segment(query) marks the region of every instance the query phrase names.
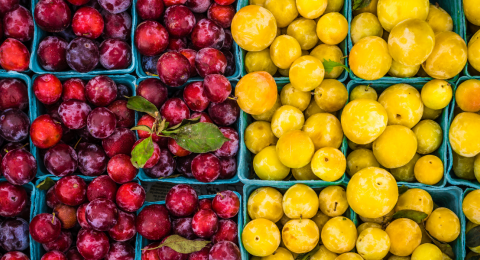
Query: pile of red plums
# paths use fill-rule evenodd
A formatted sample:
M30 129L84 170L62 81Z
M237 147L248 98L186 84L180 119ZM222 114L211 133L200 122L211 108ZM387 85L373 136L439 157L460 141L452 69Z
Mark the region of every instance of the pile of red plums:
M119 186L108 176L104 175L96 178L88 184L85 180L77 176L68 176L61 178L46 192L45 199L46 204L51 211L38 214L30 221L29 230L32 239L41 244L46 252L40 260L94 259L118 260L116 259L133 260L135 256L134 243L133 239L137 233L135 212L143 206L146 195L145 191L139 183L129 182Z
M136 28L134 42L142 58L141 64L144 71L150 75L158 75L162 82L171 87L177 87L186 83L189 78L196 76L204 77L211 74L233 75L235 71L235 62L232 53L233 38L229 29L235 12L233 5L234 0L138 0L136 4L137 15L143 20Z
M39 64L46 71L65 71L70 69L78 72L85 73L96 69L99 64L107 70L127 69L132 63L132 48L127 42L130 38L132 27L132 18L127 11L131 5L131 0L68 0L68 4L65 0L39 0L35 7L34 14L36 25L49 34L40 41L37 52Z
M36 154L42 159L48 173L61 177L77 174L88 176L97 176L108 173L112 180L119 184L130 182L136 177L138 170L131 164L130 155L136 140L135 133L130 129L135 123L135 112L127 108L127 101L124 97L132 94L129 88L122 84L117 84L109 76L98 76L91 78L88 82L78 78L70 78L62 83L55 75L45 74L35 78L32 86L34 94L40 105L37 110L44 106L46 113L37 117L32 123L30 130L31 139L34 145L41 150Z
M31 13L27 6L22 6L19 0L0 0L0 66L7 71L24 71L28 70L30 62L30 54L29 50L26 46L30 46L34 35L34 21Z
M172 126L179 124L185 119L200 118L200 122L214 123L219 126L220 130L229 141L225 142L221 148L211 153L195 154L179 146L175 140L153 134L154 148L154 154L144 167L145 174L152 178L162 178L170 176L176 171L188 177L192 177L202 182L212 182L218 179L231 179L236 173L236 157L239 147L239 136L237 132L232 126L239 117L240 109L236 101L230 98L232 86L225 76L218 74L210 74L205 77L204 81L192 82L169 98L167 88L159 79L153 78L145 79L138 84L137 95L145 98L157 107L162 117ZM151 116L145 113L138 121L137 125L145 125L151 128L156 120ZM143 139L149 137L150 132L138 130L138 136Z
M228 190L218 193L212 200L208 199L199 199L194 189L188 185L180 184L172 188L166 196L165 205L155 204L149 205L143 208L138 215L136 221L136 228L138 233L151 242L143 248L141 255L142 260L158 259L163 260L169 259L182 260L240 260L241 256L238 246L238 228L236 222L233 218L238 214L240 207L240 202L238 196L233 192ZM168 236L174 234L178 235L190 240L207 240L212 242L199 251L188 254L183 254L175 251L169 247L165 246L158 249L150 250L149 249L157 248Z

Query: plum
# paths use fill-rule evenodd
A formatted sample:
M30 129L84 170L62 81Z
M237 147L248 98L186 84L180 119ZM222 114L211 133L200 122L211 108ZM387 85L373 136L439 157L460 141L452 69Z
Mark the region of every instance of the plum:
M185 4L192 12L197 13L203 13L207 11L212 2L211 0L187 0Z
M163 238L170 233L172 225L170 219L167 208L163 205L154 204L145 207L140 212L137 217L136 222L136 228L138 233L147 239L152 240L159 240Z
M218 218L216 214L211 210L207 209L202 209L195 213L193 217L192 222L192 229L193 231L198 237L203 238L209 238L211 237L217 232L218 228Z
M129 67L132 62L132 54L130 45L125 42L125 41L117 39L108 39L101 43L99 48L100 56L100 62L103 67L108 70L125 69Z
M192 152L189 151L185 149L178 145L178 144L174 139L170 138L169 137L168 144L168 150L174 155L178 157L182 157L190 155Z
M54 186L53 186L47 191L46 196L46 204L49 208L54 209L57 205L61 204L61 203L56 196Z
M196 113L192 113L190 119L194 119L200 117L200 121L198 122L211 123L213 124L213 122L207 113L203 112L194 112Z
M187 106L193 111L201 112L205 110L208 106L210 102L210 101L207 96L206 90L204 86L204 83L200 82L192 82L186 86L183 92L183 98Z
M221 192L216 195L212 202L212 207L215 212L220 218L227 219L232 218L238 214L240 207L240 201L238 197L234 192L229 190L226 190Z
M67 260L67 259L63 253L58 251L52 251L45 253L41 258L40 260Z
M89 203L83 203L85 204L81 204L77 209L76 216L77 216L77 220L81 228L86 229L90 229L92 228L88 222L87 223L85 211Z
M208 209L212 210L212 201L209 199L203 199L199 200L199 210L202 209Z
M167 194L165 200L165 204L171 215L178 217L186 217L194 213L198 205L198 197L196 192L191 186L184 184L180 184L171 188Z
M61 224L59 219L54 217L52 214L45 213L41 213L34 217L31 221L29 225L29 231L32 239L40 243L46 243L54 241L61 233Z
M61 124L57 122L55 122L51 116L47 114L38 117L34 120L31 126L30 132L30 136L32 141L35 146L41 149L46 149L52 147L58 143L62 137L63 132Z
M59 204L54 208L53 213L54 211L56 217L59 218L60 221L62 225L62 229L69 229L73 228L76 224L77 223L76 212L76 208L74 207L62 204ZM59 250L62 251L64 250Z
M130 89L130 88L123 84L117 84L117 100L127 100L126 96L127 97L129 97L133 94L132 93Z
M222 50L222 52L226 58L227 60L227 64L224 75L227 76L231 76L235 73L236 67L236 66L233 54L230 51L226 50Z
M117 96L117 88L116 84L110 77L102 75L103 76L96 76L90 80L87 84L85 88L86 92L86 97L89 102L96 106L107 106L115 100Z
M91 7L85 7L79 8L73 17L72 22L72 27L73 31L77 36L81 37L85 37L93 40L99 37L103 33L104 27L104 21L102 16L99 11Z
M42 245L46 252L47 251L57 251L65 253L70 248L73 243L72 235L70 231L62 230L62 231L56 240L43 244ZM71 258L66 258L69 259Z
M117 121L117 127L122 128L128 127L127 128L134 126L135 122L135 111L128 108L127 105L127 101L125 100L116 100L107 107L111 112L115 114Z
M33 18L29 10L22 6L19 6L15 9L10 11L4 15L3 20L3 28L5 37L10 38L14 38L22 42L30 41L33 37L34 29L34 23Z
M187 48L187 43L185 38L170 37L168 46L167 51L179 51Z
M28 107L28 91L26 86L24 82L18 79L10 78L0 80L0 110L5 110L11 108L19 109L22 110L26 110Z
M172 98L168 100L167 100L161 108L160 111L161 116L168 122L170 126L173 126L178 124L181 123L183 119L188 119L190 116L190 112L188 106L179 98Z
M48 71L63 71L69 68L66 58L66 51L68 44L66 40L60 37L54 36L46 36L40 43L37 50L38 60L39 63L42 68Z
M96 67L99 62L100 55L98 47L95 42L90 39L83 37L78 37L71 41L67 47L66 56L67 63L70 68L78 72L84 73L92 71Z
M70 175L74 173L78 166L78 158L77 154L73 148L66 144L62 143L59 143L52 147L45 153L44 160L45 167L49 173L59 177L62 177Z
M178 157L176 158L177 168L176 168L179 173L183 174L188 177L193 177L191 166L191 164L193 160L197 155L198 154L190 154L190 155L183 157Z
M35 159L31 153L24 149L17 149L7 153L2 160L1 168L4 176L6 180L12 184L17 185L23 185L27 183L32 181L35 177L37 172L37 163Z
M134 249L129 243L125 242L116 242L111 244L110 249L106 257L105 256L105 260L134 260L135 258L135 251Z
M153 56L158 55L164 51L168 46L169 40L169 36L168 32L159 22L153 21L145 21L140 23L135 30L135 35L134 39L135 45L140 53L140 54L148 56Z
M116 128L113 134L106 138L102 140L102 145L105 152L107 156L111 158L119 154L130 155L133 146L136 140L135 135L133 131L127 128Z
M205 48L214 48L219 49L222 47L225 37L225 33L223 29L213 21L209 19L203 19L199 21L194 27L192 31L191 36L192 43L195 48L199 50Z
M221 157L219 158L220 162L220 174L219 179L229 179L235 176L236 172L237 165L236 158L234 157Z
M231 23L235 14L235 8L231 5L222 5L215 3L213 3L209 8L207 14L208 19L210 19L223 28L229 28L231 25Z
M160 154L160 158L157 164L151 168L145 169L144 170L147 175L153 178L156 178L167 177L173 174L175 170L176 166L176 162L172 154L166 149L161 149Z
M111 200L104 198L97 198L88 204L85 210L86 220L94 230L99 231L107 231L114 227L117 223L118 214L118 210L115 204Z
M65 254L68 260L84 260L83 256L79 253L76 247L72 247L74 248L69 249Z
M195 50L191 49L182 49L178 51L189 60L191 66L191 70L190 77L193 77L197 75L196 67L195 66L195 60L197 52Z
M160 19L164 11L164 4L163 0L138 0L136 4L136 9L138 14L142 20L158 20Z
M152 156L148 159L143 167L144 169L153 167L156 165L160 158L160 148L157 143L153 142L154 151L153 152ZM134 144L132 148L132 152L137 145L141 143L144 139L138 139Z
M159 110L168 98L168 90L166 86L158 79L154 78L149 78L140 82L137 87L137 96L140 96L146 99L157 107Z
M0 247L7 251L22 251L28 248L29 244L29 226L28 222L21 218L16 217L7 219L0 223Z
M196 156L193 160L191 165L192 171L193 176L199 181L204 182L213 182L219 177L220 173L220 163L218 158L214 155L209 153L201 154Z
M226 100L231 93L232 89L231 85L227 78L220 74L210 74L205 76L204 83L203 83L205 91L205 95L211 102L220 103Z
M116 198L116 202L119 208L124 211L129 212L134 212L142 207L146 197L146 193L142 186L137 183L133 182L122 184L117 191Z
M59 101L62 95L63 87L61 82L55 75L49 74L44 74L35 78L33 82L33 91L37 99L42 103L46 105L51 105Z
M191 33L196 22L193 13L186 7L182 5L174 5L167 8L164 15L163 20L165 26L167 30L171 36L179 38L188 36Z
M132 27L132 19L129 13L125 12L114 14L107 12L102 12L103 18L104 16L105 27L102 35L104 39L117 39L125 41L130 38Z
M219 129L225 137L226 138L230 140L226 142L222 145L222 147L215 151L214 154L218 157L231 157L236 155L238 151L239 147L239 136L238 134L233 128L229 127L220 127Z
M57 181L55 185L55 193L59 201L64 204L71 206L77 206L81 204L86 201L86 197L87 185L83 179L77 176L66 176ZM78 220L78 215L77 218Z
M105 173L107 167L108 159L105 152L100 145L88 143L78 149L78 167L81 173L87 176L98 176Z
M87 190L87 197L89 201L92 201L99 198L104 198L113 201L115 200L116 193L118 188L117 187L116 183L107 175L101 175L96 178L88 185Z
M159 240L158 242L154 242L149 244L142 249L144 250L141 250L141 260L160 260L160 259L157 252L159 251L157 250L150 250L148 249L154 248L158 248L158 247L161 243Z
M177 52L171 51L162 55L159 59L157 63L157 69L160 80L167 85L173 87L178 87L186 83L190 76L190 71L191 69L189 60L184 56Z
M157 252L160 260L187 260L188 258L188 254L184 254L177 252L169 247L168 246L164 246L164 247L159 248ZM168 236L162 240L162 242L163 244L168 237Z
M88 0L67 0L69 3L75 6L80 6L88 4L88 3L92 1ZM93 1L96 2L96 1L97 0Z
M195 61L196 66L198 74L202 77L205 77L210 74L224 74L225 70L227 66L227 61L225 55L220 51L216 49L212 48L202 48L197 54Z
M190 240L191 240L197 237L196 236L192 229L192 218L181 218L174 220L172 224L173 226L173 231L174 233Z
M233 44L233 38L230 29L224 29L225 35L225 39L223 43L223 45L221 50L223 51L227 51L231 54L230 52L232 48ZM225 55L225 52L224 53ZM228 58L227 59L228 61Z
M21 213L27 206L28 202L28 196L24 188L20 186L15 186L8 182L0 182L0 196L6 199L0 200L0 216L5 217L14 217Z
M85 85L84 81L78 78L71 78L63 82L63 87L62 100L65 101L71 100L86 101L85 90Z
M157 56L142 56L141 61L142 67L145 73L146 74L150 76L158 76L157 65L158 60L160 57L160 55L155 55Z
M103 139L108 137L113 134L116 128L116 119L115 115L108 109L104 107L98 107L94 109L90 113L87 118L87 127L90 134L94 137L99 139Z
M110 159L107 166L107 172L112 180L119 184L123 184L132 181L136 176L138 172L138 169L134 167L131 161L131 156L124 154L117 154Z
M233 243L229 241L223 241L213 245L209 253L209 260L240 260L241 258L240 250L239 250L238 246Z
M127 241L135 236L136 232L135 221L135 213L129 213L119 210L118 212L118 216L117 223L114 227L109 230L108 233L110 237L111 238L116 241L121 241L119 242Z
M229 219L221 219L219 222L219 228L217 232L212 238L212 243L215 244L219 242L225 241L229 241L238 244L238 228L237 224L233 221Z
M213 122L218 125L223 126L228 126L234 124L237 120L240 114L240 109L236 101L231 99L228 99L221 103L210 103L208 109L208 113Z
M210 248L211 248L211 245L209 244L210 245L205 247L199 251L190 254L188 260L208 260Z
M0 258L2 260L30 260L30 258L28 256L21 252L17 251L10 251L12 252L8 252Z
M12 38L7 38L0 46L0 66L4 69L8 71L20 71L18 72L24 71L28 69L30 60L29 59L30 54L28 50L23 43L17 40Z
M70 25L72 18L72 14L70 9L66 2L62 0L41 0L35 5L34 15L35 21L38 26L43 30L49 32L59 32L64 30Z
M0 16L2 16L9 11L13 10L19 6L20 0L0 0Z
M131 6L132 2L131 0L98 0L98 4L104 9L109 12L115 14L120 13L125 11Z
M58 113L61 118L62 122L67 128L72 129L81 129L87 125L87 116L91 111L91 107L86 103L81 101L73 100L69 100L61 103L58 109Z
M104 232L98 231L91 229L81 229L78 234L77 239L77 248L80 254L86 259L100 259L105 258L110 248L108 237Z

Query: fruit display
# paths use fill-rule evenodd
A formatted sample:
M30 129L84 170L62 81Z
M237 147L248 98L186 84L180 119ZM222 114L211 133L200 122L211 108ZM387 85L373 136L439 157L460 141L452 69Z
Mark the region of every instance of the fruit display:
M462 0L464 8L465 20L465 29L467 37L468 43L468 63L465 70L465 74L468 76L478 76L480 69L480 61L478 57L478 53L480 52L480 48L479 41L477 41L479 37L478 31L480 27L480 17L476 11L479 7L475 3L475 1L469 0Z
M137 54L137 74L142 77L159 77L164 84L171 87L178 87L184 85L191 78L197 80L212 74L219 74L234 78L238 77L236 70L236 52L230 28L235 11L234 0L139 0L136 3L136 15L139 21L135 31L134 41Z
M33 13L38 34L36 38L32 68L37 73L60 72L69 72L86 73L95 71L96 74L111 71L118 73L128 73L134 70L132 47L132 31L131 0L41 0L35 1Z

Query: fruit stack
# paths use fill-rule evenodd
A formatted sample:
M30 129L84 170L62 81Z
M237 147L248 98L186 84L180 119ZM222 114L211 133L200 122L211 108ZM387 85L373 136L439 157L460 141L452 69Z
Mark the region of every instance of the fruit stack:
M480 206L478 202L480 197L480 190L477 189L467 188L463 194L462 209L465 216L463 220L465 224L465 243L467 248L468 254L466 255L466 259L476 256L480 255L480 246L476 239L478 236L480 229L478 227L480 223L480 220L477 215L480 211Z
M465 17L465 30L467 35L467 39L471 38L468 43L468 62L466 66L464 71L466 76L479 76L480 66L479 52L480 50L480 41L478 41L479 36L478 31L480 24L480 19L477 11L479 7L476 1L472 0L463 0L463 6Z

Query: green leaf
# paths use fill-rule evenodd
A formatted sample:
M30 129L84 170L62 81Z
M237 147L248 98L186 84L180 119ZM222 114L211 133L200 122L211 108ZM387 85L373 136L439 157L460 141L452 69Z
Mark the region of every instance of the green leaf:
M308 260L320 249L320 245L317 245L313 250L307 253L298 254L296 258L294 259L297 260Z
M209 152L214 151L222 147L223 143L229 141L215 125L211 123L200 122L195 124L190 124L183 126L178 129L174 130L175 132L168 135L176 141L178 145L185 149L194 153L205 153Z
M49 177L46 178L40 183L35 187L41 190L47 190L54 186L55 185L55 181L53 180Z
M473 248L474 247L480 246L480 226L476 226L470 230L469 231L466 235L465 239L467 247Z
M149 136L149 137L145 139L141 142L133 149L131 153L132 157L131 156L131 161L134 167L139 168L143 168L146 163L150 158L153 154L154 150L154 144L153 146L152 136Z
M162 132L163 131L168 127L169 123L163 118L161 122L158 122L156 127L155 130L156 135L160 136Z
M167 129L165 130L170 131L171 131L179 128L183 126L196 123L200 121L200 116L195 118L189 119L183 119L181 123L178 124Z
M349 68L343 64L341 63L336 62L329 59L330 60L326 60L324 59L322 63L323 63L324 68L327 73L329 73L336 67L342 67L348 72L350 72Z
M212 242L208 241L190 240L189 240L178 235L171 235L160 245L158 247L146 249L146 250L154 250L166 246L170 248L179 253L186 254L188 254L196 252L201 250L206 246Z
M393 215L393 219L403 218L407 218L412 220L419 224L422 223L423 220L427 218L428 215L426 213L418 211L412 210L400 210Z
M131 128L132 131L136 130L145 131L151 134L153 133L151 128L145 125L138 125Z
M155 118L156 118L158 114L158 108L146 99L140 96L134 96L132 97L127 97L128 101L127 104L127 108L137 111L146 113Z
M354 0L353 3L352 9L355 10L357 10L365 7L369 5L371 1L372 0Z
M425 225L425 223L423 223L423 227L425 230L425 232L427 235L438 248L445 254L449 257L453 259L455 256L452 248L448 243L444 243L439 241L429 234L428 230L426 230Z
M398 192L400 196L402 194L405 193L408 189L409 188L404 185L402 185L402 186L398 188Z

